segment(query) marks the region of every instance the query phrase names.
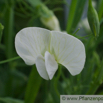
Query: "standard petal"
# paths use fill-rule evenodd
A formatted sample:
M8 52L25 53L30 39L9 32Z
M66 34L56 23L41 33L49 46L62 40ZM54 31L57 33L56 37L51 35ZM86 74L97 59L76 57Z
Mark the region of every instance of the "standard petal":
M52 36L51 39L52 37L51 42L51 51L54 55L58 63L59 63L65 66L69 71L72 75L76 75L80 73L82 70L84 66L86 56L85 55L85 49L83 43L78 39L68 34L60 32L55 31L51 31Z
M54 56L52 55L47 51L45 53L45 64L47 72L49 76L50 80L52 79L55 73L58 68L58 65L56 61L55 60Z
M48 80L49 80L49 77L47 73L45 65L45 61L42 55L38 55L40 56L37 56L36 60L36 64L37 70L40 76L45 79Z
M44 29L36 27L27 27L29 28L25 28L21 30L21 31L17 33L15 40L15 47L18 54L26 63L26 64L31 65L33 65L35 62L36 57L40 54L44 55L45 51L49 49L49 46L51 35L49 30Z

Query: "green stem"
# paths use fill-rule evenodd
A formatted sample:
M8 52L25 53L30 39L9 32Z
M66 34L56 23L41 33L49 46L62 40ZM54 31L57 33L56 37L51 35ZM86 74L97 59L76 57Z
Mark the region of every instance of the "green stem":
M4 27L5 27L4 33L5 37L4 36L4 41L6 48L6 54L8 59L13 57L13 50L14 52L13 47L13 43L14 45L13 40L13 25L14 21L13 23L14 17L14 6L13 6L9 5L11 6L6 7L5 19L5 23Z
M57 77L56 78L57 82L59 78L60 78L62 65L59 64L58 73Z
M80 37L77 37L80 39L88 37L92 36L90 35L92 34L88 34L88 35Z
M35 65L32 67L32 68L29 78L28 83L26 88L25 97L24 96L25 100L24 99L25 102L23 103L34 103L37 96L37 95L40 96L38 95L41 84L43 79L42 79L38 73Z
M73 35L77 35L75 34L81 29L79 28L78 28Z
M31 15L31 13L27 12L23 6L22 6L21 2L18 2L18 4L20 8L21 11L27 15Z
M63 11L63 8L56 8L52 10L54 12L59 11Z
M58 82L61 74L61 70L62 66L60 65L59 65L57 77L56 77L54 82L54 86L56 93L58 96L59 98L60 94L58 90Z
M0 64L6 63L11 61L19 59L20 57L19 56L14 58L8 59L9 60L0 61Z
M30 11L34 13L34 11L32 7L28 5L28 3L22 0L21 1L25 6L26 8L30 10Z
M89 6L92 6L92 2L93 1L89 0Z

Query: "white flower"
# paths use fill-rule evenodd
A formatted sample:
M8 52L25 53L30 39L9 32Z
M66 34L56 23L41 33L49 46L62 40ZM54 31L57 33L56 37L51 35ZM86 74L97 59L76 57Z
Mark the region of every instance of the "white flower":
M58 63L62 64L63 66L67 68L72 75L76 75L80 73L82 70L84 66L85 60L85 50L84 46L82 42L76 38L68 34L56 31L51 31L44 29L36 27L29 27L23 29L19 32L17 34L15 40L15 44L16 50L19 56L24 60L27 65L32 65L36 64L37 70L42 78L46 79L47 80L51 80L53 77L58 68Z

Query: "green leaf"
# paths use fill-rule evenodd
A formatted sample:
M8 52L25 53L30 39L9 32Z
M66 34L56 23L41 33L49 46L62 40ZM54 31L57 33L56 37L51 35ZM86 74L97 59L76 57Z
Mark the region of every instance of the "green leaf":
M101 20L103 15L103 0L99 0L98 9L97 10L99 18L99 20Z
M1 101L5 103L25 103L23 101L11 98L7 97L5 98L0 98L0 102Z
M41 0L26 0L34 7L40 4L41 4Z
M2 61L0 61L0 64L6 63L14 60L20 59L19 55L18 57L16 57L9 59Z
M83 11L86 0L72 0L71 3L69 11L68 19L66 31L69 33L73 33L73 32L75 29L77 25L81 18Z
M41 85L42 79L38 73L36 68L37 67L33 66L29 79L26 90L25 97L25 103L34 103L34 102L39 91L39 89Z

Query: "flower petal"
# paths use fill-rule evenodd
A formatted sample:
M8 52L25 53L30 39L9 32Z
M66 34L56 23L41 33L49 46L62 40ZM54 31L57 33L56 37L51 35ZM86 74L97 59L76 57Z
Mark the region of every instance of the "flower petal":
M17 33L15 40L15 44L16 50L18 54L26 63L26 64L31 65L33 65L35 62L36 57L40 54L44 55L45 51L49 49L49 46L51 35L49 30L44 29L36 27L27 27L29 28L25 28L21 30L21 31Z
M80 73L84 66L85 60L85 49L83 43L78 39L68 34L60 32L55 31L51 31L52 35L51 46L51 50L53 53L58 63L59 63L63 65L69 70L72 75L76 75Z
M42 55L38 55L40 56L37 56L36 60L36 64L37 70L41 77L47 80L49 80L49 77L47 73L45 65L45 61Z
M50 80L52 79L55 73L58 68L58 65L56 61L55 60L54 56L52 55L47 51L45 53L45 64L47 72L49 76Z

